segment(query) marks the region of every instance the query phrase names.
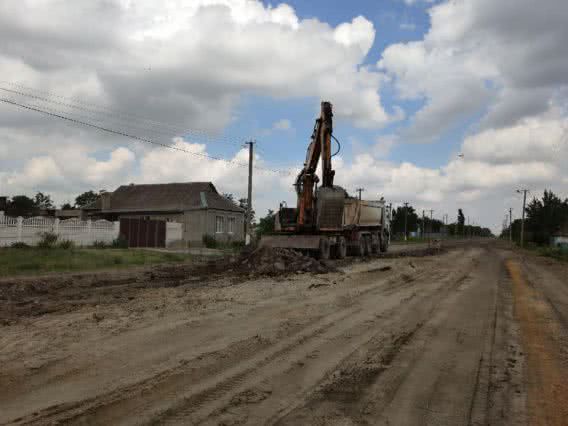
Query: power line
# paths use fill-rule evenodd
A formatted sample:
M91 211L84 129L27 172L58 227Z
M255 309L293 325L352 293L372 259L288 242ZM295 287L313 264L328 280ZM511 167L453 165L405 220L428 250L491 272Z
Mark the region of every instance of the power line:
M20 96L28 97L41 102L45 102L62 106L96 115L105 115L112 121L123 122L127 119L131 128L139 127L143 130L164 135L170 137L181 135L190 135L196 139L202 138L208 141L226 143L232 145L240 145L241 141L232 140L224 138L213 138L204 131L188 129L174 124L160 122L115 109L91 103L82 102L56 94L31 88L15 83L8 82L0 80L0 82L19 88L24 88L27 92L1 87L0 90ZM49 97L63 99L65 102L50 99ZM143 122L131 125L132 121Z
M57 113L47 111L43 109L19 103L8 99L0 98L0 102L2 102L28 110L44 114L52 117L57 118L92 128L109 133L130 138L138 141L152 144L166 148L186 153L192 155L208 159L221 161L243 167L248 167L248 164L239 162L232 160L228 160L224 158L195 152L171 145L159 142L146 138L130 134L120 130L111 129L95 124L65 116ZM290 175L291 173L288 171L272 169L261 167L255 167L256 169L274 173Z

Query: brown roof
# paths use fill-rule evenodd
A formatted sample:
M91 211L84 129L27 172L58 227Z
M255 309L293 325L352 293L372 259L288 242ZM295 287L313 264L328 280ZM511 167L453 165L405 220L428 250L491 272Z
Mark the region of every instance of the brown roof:
M103 210L104 212L163 211L181 211L207 208L238 212L245 211L227 199L219 194L211 182L190 182L186 183L127 185L121 186L111 194L110 203L110 208Z

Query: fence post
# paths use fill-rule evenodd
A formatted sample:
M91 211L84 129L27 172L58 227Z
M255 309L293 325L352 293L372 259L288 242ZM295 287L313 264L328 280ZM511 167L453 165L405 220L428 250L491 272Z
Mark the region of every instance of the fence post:
M113 240L116 239L118 239L120 236L120 222L118 221L114 221L113 224Z
M54 222L54 233L58 235L59 235L59 229L60 219L58 218L56 218Z
M84 245L88 245L93 243L92 234L92 221L93 220L89 219L87 221L87 240L88 242Z
M19 216L17 219L17 242L22 242L23 221L23 217Z

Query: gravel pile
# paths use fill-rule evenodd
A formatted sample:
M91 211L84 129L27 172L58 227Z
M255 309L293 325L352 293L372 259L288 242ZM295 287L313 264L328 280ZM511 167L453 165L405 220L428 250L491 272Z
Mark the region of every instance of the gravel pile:
M325 273L334 271L336 269L332 265L325 263L311 257L306 256L296 251L287 249L279 248L262 247L257 249L252 252L242 256L236 262L234 269L240 272L255 275L264 275L273 276L285 273Z

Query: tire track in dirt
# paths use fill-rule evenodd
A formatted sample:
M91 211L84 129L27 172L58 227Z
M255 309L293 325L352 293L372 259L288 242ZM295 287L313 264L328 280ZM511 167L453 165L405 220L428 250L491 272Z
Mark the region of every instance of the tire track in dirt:
M530 424L539 425L564 425L568 416L568 373L566 369L566 363L568 359L565 352L568 335L568 331L556 309L546 294L542 290L540 283L530 281L526 277L526 269L516 260L507 260L507 267L512 281L516 316L520 324L523 347L527 353L528 403Z
M180 390L195 396L182 395L182 402L193 397L195 402L202 397L202 402L193 406L189 411L194 411L211 400L216 400L218 396L228 393L245 381L261 365L265 365L283 357L295 348L319 337L320 341L332 337L331 329L337 334L343 331L333 325L360 314L361 309L357 304L359 300L375 296L387 297L406 292L400 301L417 296L410 291L419 281L429 279L434 281L443 277L444 271L432 270L425 269L412 276L399 274L377 285L371 282L375 278L372 273L362 281L370 280L371 284L359 286L343 300L344 308L340 311L322 319L320 326L297 329L282 343L262 342L250 345L250 350L236 351L234 357L228 356L221 350L218 355L225 358L225 362L219 362L211 373L219 375L226 371L229 378L219 384L217 388L212 383L200 382L203 378L196 377L192 372L190 366L194 360L188 360L187 364L161 373L126 388L120 388L95 398L72 403L59 404L29 416L17 420L22 423L44 423L57 421L70 422L86 420L92 422L118 421L124 423L141 406L149 405L159 410L164 399L169 403L175 398L179 399ZM365 313L352 328L358 328L368 320ZM241 369L250 359L250 369ZM457 254L452 258L462 257ZM369 327L375 324L371 321ZM214 381L220 379L215 376ZM132 422L138 423L139 419Z
M416 305L427 304L432 300L438 302L444 298L445 293L451 292L452 282L460 283L463 279L463 272L459 271L459 277L452 274L433 276L437 285L430 294L419 296L415 293L406 298L400 299L400 303L378 315L372 308L377 301L369 300L360 318L349 327L333 336L327 335L306 343L303 347L290 353L286 359L280 358L260 369L255 369L255 375L239 388L233 388L232 392L209 406L203 407L192 406L176 407L156 419L159 423L163 422L180 423L189 419L194 423L218 424L226 421L227 413L230 412L228 417L235 417L236 404L232 400L241 393L256 393L259 389L266 393L266 387L270 388L269 392L254 408L253 413L247 413L248 407L244 406L244 413L240 413L248 424L275 423L282 413L274 415L304 402L309 394L332 372L337 370L338 366L370 341L374 339L383 342L391 337L397 342L394 346L401 345L407 340L404 335L410 335L422 325L411 319L408 328L393 327L398 320L391 320L398 314L416 312ZM324 359L312 360L314 351L326 354ZM382 328L395 329L394 336L387 336ZM412 299L416 300L416 303L401 306ZM237 418L237 423L244 420ZM282 408L283 403L288 407ZM229 423L236 420L232 418Z
M482 306L489 296L489 302L495 293L496 283L489 283L485 289L484 278L475 274L473 278L469 278L470 270L467 279L458 279L445 295L430 310L423 306L421 316L425 319L423 324L415 329L407 329L408 338L402 333L401 344L390 348L379 341L374 341L356 353L323 389L316 393L303 405L279 420L278 424L436 424L467 424L472 399L476 392L480 355L479 338L491 340L492 315L487 316ZM468 306L470 295L476 302ZM489 311L496 309L490 303ZM476 323L475 328L470 325L470 321Z

